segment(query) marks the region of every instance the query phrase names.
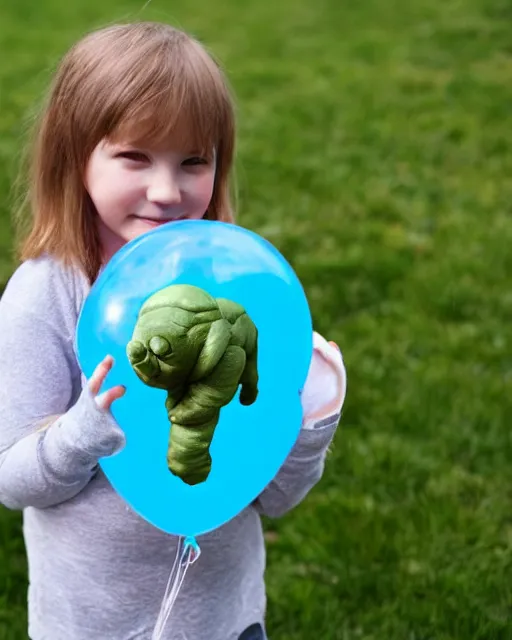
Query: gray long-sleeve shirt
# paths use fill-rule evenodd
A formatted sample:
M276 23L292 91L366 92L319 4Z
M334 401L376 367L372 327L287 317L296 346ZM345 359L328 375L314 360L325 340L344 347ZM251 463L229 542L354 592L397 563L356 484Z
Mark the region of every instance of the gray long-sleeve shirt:
M177 538L160 531L138 516L114 491L98 464L99 458L110 455L124 445L124 434L109 412L99 409L84 382L73 347L78 314L90 287L80 270L67 268L48 256L23 263L13 275L0 301L0 502L8 508L23 510L25 542L29 568L29 637L35 640L150 640L176 551ZM264 626L265 606L264 570L265 554L260 514L278 518L299 503L322 475L325 455L339 420L339 409L301 432L290 454L277 475L254 503L222 527L197 538L202 551L200 559L190 566L163 636L167 640L235 640L246 627L258 621ZM60 416L46 430L37 428L51 416Z

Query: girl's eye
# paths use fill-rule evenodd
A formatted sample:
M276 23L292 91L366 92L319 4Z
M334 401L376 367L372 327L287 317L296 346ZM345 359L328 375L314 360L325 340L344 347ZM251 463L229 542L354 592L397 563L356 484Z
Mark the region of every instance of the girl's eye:
M203 165L208 164L208 160L205 158L197 156L193 157L191 157L186 159L183 163L184 165L188 166Z
M148 157L144 153L133 151L127 151L123 152L117 154L117 158L118 157L130 160L136 162L144 162L148 160Z

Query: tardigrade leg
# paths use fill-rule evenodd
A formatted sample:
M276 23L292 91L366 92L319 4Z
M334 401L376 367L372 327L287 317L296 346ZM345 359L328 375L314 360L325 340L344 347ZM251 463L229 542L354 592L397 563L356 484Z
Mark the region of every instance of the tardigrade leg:
M210 375L201 381L190 385L181 400L174 406L170 408L169 417L171 428L167 460L170 471L188 484L193 485L205 481L210 473L212 460L209 450L220 415L220 409L231 401L237 390L246 361L245 350L233 345L227 348L225 353Z

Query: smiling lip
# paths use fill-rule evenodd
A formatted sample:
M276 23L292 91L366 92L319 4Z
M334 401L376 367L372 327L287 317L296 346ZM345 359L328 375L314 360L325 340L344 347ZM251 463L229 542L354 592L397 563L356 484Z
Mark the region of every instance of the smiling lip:
M148 218L140 216L135 216L140 220L142 220L148 224L152 226L158 226L171 222L173 222L185 219L184 217L180 217L167 219L156 219Z

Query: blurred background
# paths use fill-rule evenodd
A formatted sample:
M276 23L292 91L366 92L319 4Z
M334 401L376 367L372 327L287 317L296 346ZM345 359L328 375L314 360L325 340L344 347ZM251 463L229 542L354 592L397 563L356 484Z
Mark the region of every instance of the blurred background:
M199 37L223 64L237 98L239 132L237 171L239 195L238 222L270 240L289 259L307 291L316 330L342 347L350 380L343 418L321 482L300 506L282 519L264 521L268 546L268 629L271 640L487 640L512 638L512 210L512 4L507 0L372 0L357 3L340 0L171 0L73 0L1 0L0 9L0 289L16 267L12 256L11 193L29 120L62 53L87 31L119 20L164 20ZM0 640L26 639L26 566L19 514L0 507Z

